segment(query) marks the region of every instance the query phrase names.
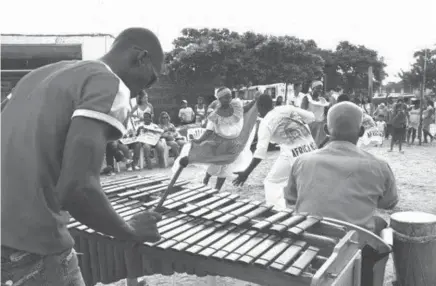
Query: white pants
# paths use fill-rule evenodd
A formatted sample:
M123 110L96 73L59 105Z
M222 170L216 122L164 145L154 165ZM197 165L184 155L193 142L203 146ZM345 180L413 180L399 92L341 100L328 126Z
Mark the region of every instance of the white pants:
M264 181L265 195L266 203L271 204L280 209L285 209L286 207L284 196L283 188L287 185L293 163L295 159L292 155L291 148L286 145L280 145L280 154Z

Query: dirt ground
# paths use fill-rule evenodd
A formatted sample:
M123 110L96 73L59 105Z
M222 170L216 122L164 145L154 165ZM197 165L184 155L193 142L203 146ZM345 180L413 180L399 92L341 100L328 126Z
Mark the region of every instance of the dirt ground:
M388 212L384 211L379 212L387 219L389 219L389 214L401 211L422 211L436 214L436 143L431 144L423 144L423 146L404 146L405 154L400 154L397 148L391 153L387 152L388 147L386 142L386 146L380 147L370 147L366 148L369 152L387 160L391 167L396 177L400 198L400 202L394 210ZM269 153L268 159L264 160L253 173L245 185L241 188L236 188L231 185L230 181L226 182L224 189L239 194L241 198L264 201L263 184L262 182L278 155L278 151L274 151ZM207 278L198 278L194 276L180 274L172 277L168 277L157 275L150 277L146 277L148 284L152 286L165 285L207 285ZM192 182L201 182L204 171L201 167L189 166L183 171L182 178L192 180ZM217 277L217 285L240 286L254 286L254 284L226 277ZM390 285L395 276L391 257L388 263L386 270L385 281L385 285ZM141 171L140 174L163 173L171 174L171 169L157 169L149 171ZM125 285L125 281L123 280L109 285L116 286ZM115 176L129 175L132 173L125 173ZM102 180L108 180L107 176ZM216 182L211 181L212 185Z

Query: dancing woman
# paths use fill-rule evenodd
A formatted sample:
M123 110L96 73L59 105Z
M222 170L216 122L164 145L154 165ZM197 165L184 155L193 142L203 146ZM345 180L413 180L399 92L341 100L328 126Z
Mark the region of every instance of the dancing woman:
M251 154L248 142L242 142L239 137L244 127L244 112L248 111L254 105L255 101L245 106L240 99L232 99L232 95L230 89L222 87L217 90L216 96L218 100L217 108L209 115L205 133L198 139L192 141L194 144L201 145L206 139L209 145L212 141L215 146L215 151L218 156L221 154L234 155L238 153L236 160L229 164L210 164L202 183L207 185L212 176L216 176L217 180L215 188L219 190L221 189L227 177L234 172L245 169L251 161ZM245 143L245 147L240 145Z

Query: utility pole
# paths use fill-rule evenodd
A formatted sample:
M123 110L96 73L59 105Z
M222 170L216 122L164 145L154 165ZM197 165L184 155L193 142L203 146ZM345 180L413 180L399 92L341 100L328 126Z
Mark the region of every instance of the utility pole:
M424 58L423 78L422 87L421 86L420 105L420 110L419 123L418 132L419 144L421 147L422 143L422 123L423 107L423 103L425 88L426 78L427 58L427 49L425 49Z
M374 111L374 105L372 101L373 99L373 70L372 66L369 66L368 71L368 98L370 102L370 116L372 116Z

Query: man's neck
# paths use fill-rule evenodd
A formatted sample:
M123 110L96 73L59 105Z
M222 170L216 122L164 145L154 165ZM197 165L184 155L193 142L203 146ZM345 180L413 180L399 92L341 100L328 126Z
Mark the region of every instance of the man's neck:
M332 136L330 136L330 142L346 142L350 143L354 145L357 145L358 139L359 138L355 139L344 139L336 138Z
M123 73L119 67L119 64L117 63L117 59L116 59L109 54L106 54L106 55L99 59L99 61L100 61L107 65L112 71L114 73L119 77L120 77L122 80L124 75Z

